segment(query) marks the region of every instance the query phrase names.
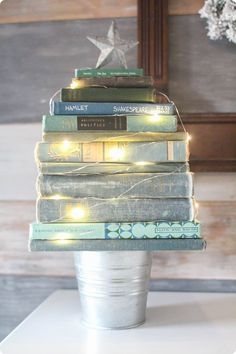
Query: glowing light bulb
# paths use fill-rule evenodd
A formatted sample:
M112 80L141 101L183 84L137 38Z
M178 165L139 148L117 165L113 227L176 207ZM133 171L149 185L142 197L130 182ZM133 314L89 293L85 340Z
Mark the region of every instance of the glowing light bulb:
M188 141L192 140L192 136L188 134L187 138L187 142Z
M59 245L66 245L72 243L73 240L63 239L62 239L55 240L56 244Z
M67 151L69 148L71 143L69 142L71 141L65 140L62 142L62 149L63 151Z
M155 114L151 116L150 117L150 121L156 123L154 122L158 122L160 119L160 115L159 114Z
M58 200L63 199L61 198L63 197L58 194L54 195L53 195L49 198L51 199Z
M73 219L80 219L84 217L85 215L85 210L79 207L74 207L76 208L72 208L70 214Z
M70 88L73 89L78 88L78 84L76 82L72 81L70 85Z
M143 161L139 161L134 163L136 164L134 165L142 166L155 164L153 162Z
M110 150L109 154L112 159L117 160L121 159L124 155L124 153L123 149L119 148L114 148Z

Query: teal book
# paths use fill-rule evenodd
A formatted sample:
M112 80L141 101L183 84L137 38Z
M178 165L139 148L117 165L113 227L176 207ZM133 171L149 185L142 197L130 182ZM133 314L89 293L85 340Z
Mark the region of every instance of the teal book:
M36 161L45 162L107 162L138 163L148 163L167 162L171 161L176 162L187 162L189 157L188 142L186 141L172 141L150 142L99 142L83 143L69 142L67 140L61 143L51 143L41 142L36 145L35 153Z
M28 248L30 252L55 251L73 251L71 252L80 251L150 251L148 252L157 251L198 251L206 249L206 242L200 238L186 239L181 239L135 239L129 240L130 239L109 240L40 240L30 239Z
M143 76L144 73L142 68L136 68L130 69L132 68L127 69L123 68L114 68L108 69L102 68L104 69L75 69L75 77L104 77L123 76Z
M158 91L153 88L113 88L91 87L87 87L83 88L61 88L61 101L66 102L131 102L136 103L145 102L149 102L153 103L156 102Z
M52 116L44 115L42 122L43 132L72 132L95 131L116 131L139 132L177 132L177 115L160 115L156 116L148 115L123 115L119 116L103 115L86 116L64 115L56 115Z
M70 87L74 88L93 87L110 87L129 88L129 87L133 88L154 87L154 81L152 77L150 76L100 76L96 77L86 77L72 78L72 82L70 86Z
M188 141L188 134L184 132L169 133L149 132L129 132L111 131L107 131L91 131L71 132L65 132L67 133L60 132L56 133L56 132L43 133L43 142L60 143L66 141L81 143L96 142L133 142L147 142L170 141Z
M145 114L156 115L163 114L171 115L175 114L175 107L173 103L140 103L105 102L68 102L54 101L52 104L52 109L50 113L53 115L113 115L132 114L130 115L141 114Z
M188 162L182 163L169 162L167 163L142 163L144 162L134 164L126 163L79 163L57 162L38 162L38 168L39 172L43 174L54 175L62 175L71 176L95 174L96 175L105 174L140 173L181 173L190 171Z
M189 198L193 196L193 188L192 173L172 173L168 174L154 173L134 173L132 174L96 175L63 176L49 175L39 175L37 181L37 192L40 197L52 197L56 195L68 198L82 198L86 197L105 198L117 198L121 197L136 198Z
M200 238L200 225L198 221L178 221L174 222L158 221L154 222L118 223L68 223L60 224L50 223L46 224L42 223L34 223L30 224L30 240L67 240L88 239L92 240L99 239L104 239L108 240L113 239L117 240L120 239L156 239L154 238L167 239Z
M57 223L80 222L128 222L165 220L168 221L176 220L189 221L194 220L195 214L194 200L191 198L135 198L93 198L95 197L68 199L70 198L63 198L59 200L57 196L52 198L39 198L37 201L37 222L48 223L52 222Z

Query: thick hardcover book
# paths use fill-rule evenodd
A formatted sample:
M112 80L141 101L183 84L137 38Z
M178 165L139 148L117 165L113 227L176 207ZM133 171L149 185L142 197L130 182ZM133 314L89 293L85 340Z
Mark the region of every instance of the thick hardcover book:
M53 104L52 114L57 115L111 115L132 114L130 115L141 114L164 114L171 115L175 114L175 106L171 103L166 103L161 104L155 103L128 103L116 102L109 103L97 102L65 102L55 101Z
M153 87L154 85L154 81L152 77L150 76L121 76L105 77L99 76L101 77L88 77L72 78L72 84L71 84L73 88L92 87L123 87L125 88L129 87L136 88L149 87Z
M136 239L128 240L124 239L118 240L39 240L29 239L29 251L35 252L38 251L84 251L124 251L122 250L131 251L174 251L191 251L204 250L206 247L206 243L203 239L199 238L187 239Z
M152 103L156 102L157 91L153 88L103 88L92 87L88 88L78 88L80 89L74 88L61 88L61 100L64 102L134 102L132 103L139 102L152 102Z
M75 69L75 77L104 77L123 76L143 76L143 69L137 68L130 69L120 68L113 68L109 69Z
M187 238L200 238L200 225L198 221L189 221L185 222L181 221L173 222L155 221L157 222L116 223L73 223L57 224L51 223L46 224L42 223L34 223L30 224L30 239L41 240L56 240L89 239L93 240L96 239L146 239L153 239L157 238L166 239L172 238L176 239Z
M189 163L176 163L172 162L168 163L161 163L157 164L153 163L145 164L146 163L135 164L113 163L76 163L46 162L38 162L38 167L39 171L43 174L56 175L63 175L72 176L94 174L100 175L101 174L111 174L134 173L153 173L158 172L165 173L178 173L189 172Z
M136 163L151 162L149 163L163 162L167 162L171 161L176 162L183 162L188 161L189 154L187 141L172 141L150 142L102 142L80 143L65 141L61 143L49 143L43 142L37 144L35 152L37 160L41 162L54 162L58 161L65 162L113 162Z
M85 143L92 142L120 142L147 142L170 141L188 141L188 134L184 132L169 133L149 132L130 132L110 131L92 131L73 132L65 133L61 132L57 133L58 132L43 133L43 141L45 142L60 143L66 140L67 141L80 143L81 142Z
M193 196L193 189L192 174L190 173L163 174L159 173L143 173L139 174L136 173L132 174L128 174L76 176L67 176L39 175L37 182L37 192L42 197L52 197L59 194L61 197L76 198L90 197L103 198L117 198L121 197L138 198L187 198Z
M177 132L177 119L176 115L160 115L156 116L148 115L108 116L92 116L58 115L51 116L45 115L42 121L43 132L80 132L86 130L96 131L100 130L138 132Z
M164 220L167 221L178 220L187 221L194 220L195 213L194 200L190 198L165 198L156 199L152 198L112 198L106 199L89 197L91 198L61 199L53 199L39 198L37 201L37 222L49 223L52 222L56 223L75 222L135 222Z

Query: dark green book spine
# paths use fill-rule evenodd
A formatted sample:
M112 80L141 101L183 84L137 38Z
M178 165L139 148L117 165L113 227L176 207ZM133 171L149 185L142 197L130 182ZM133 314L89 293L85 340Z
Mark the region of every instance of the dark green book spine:
M92 87L88 88L75 89L69 88L61 88L61 100L64 102L83 102L81 101L88 102L134 102L132 103L147 102L154 103L156 100L156 90L152 88L93 88Z

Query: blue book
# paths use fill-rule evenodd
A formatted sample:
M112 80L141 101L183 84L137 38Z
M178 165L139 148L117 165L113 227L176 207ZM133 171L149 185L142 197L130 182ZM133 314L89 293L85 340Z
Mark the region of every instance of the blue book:
M124 114L128 115L141 114L160 114L175 115L175 106L171 103L162 104L148 103L123 103L115 102L117 103L89 102L66 102L55 101L53 104L52 114L57 115L113 115L120 115Z

